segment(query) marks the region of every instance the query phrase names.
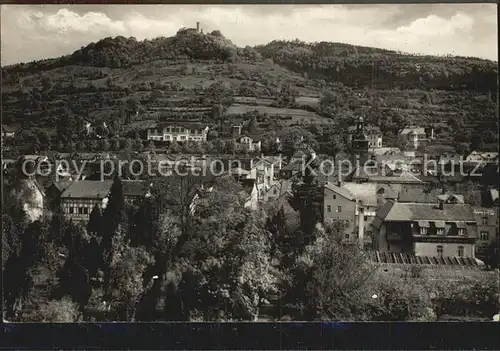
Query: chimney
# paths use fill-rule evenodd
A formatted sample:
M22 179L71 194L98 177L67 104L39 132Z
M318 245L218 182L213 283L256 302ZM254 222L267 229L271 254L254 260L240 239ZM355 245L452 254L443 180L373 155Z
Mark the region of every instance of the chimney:
M196 27L198 33L200 30L200 23L198 22L196 22Z
M364 208L360 206L359 208L358 215L358 236L359 244L361 248L364 248Z
M444 200L440 199L438 199L438 206L439 210L443 210L444 208Z

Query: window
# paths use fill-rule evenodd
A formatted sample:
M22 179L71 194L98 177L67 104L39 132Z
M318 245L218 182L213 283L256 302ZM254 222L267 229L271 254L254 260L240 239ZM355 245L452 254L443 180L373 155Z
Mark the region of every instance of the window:
M278 191L275 187L273 190L273 194L275 195L279 192Z
M180 136L180 138L181 140L185 140L187 138L184 136Z
M80 207L78 209L78 214L83 214L84 212L83 213L83 209L84 208Z
M86 216L88 213L88 211L89 209L85 207L84 209L83 207L83 212Z
M368 218L369 217L365 215L364 217L364 221L367 221Z
M458 255L459 257L463 257L464 255L464 247L462 246L458 246Z
M427 228L425 227L421 227L420 230L420 234L422 235L426 235L427 233Z
M349 233L345 233L345 239L349 239L350 237Z
M458 231L458 235L462 236L466 233L465 232L464 228L459 228Z
M482 225L488 225L488 217L486 216L484 217L482 217Z
M337 206L337 211L338 213L342 212L342 207L341 206Z
M69 207L68 212L69 210L69 214L73 214L74 213L73 210L74 210L73 207Z
M437 235L443 235L444 233L444 229L442 228L437 228Z
M331 205L327 205L327 212L331 212Z
M443 246L439 245L437 247L437 255L440 257L444 256L443 255Z
M480 240L487 241L489 240L489 232L485 231L481 231L480 236Z
M335 201L336 198L336 195L334 193L332 197Z

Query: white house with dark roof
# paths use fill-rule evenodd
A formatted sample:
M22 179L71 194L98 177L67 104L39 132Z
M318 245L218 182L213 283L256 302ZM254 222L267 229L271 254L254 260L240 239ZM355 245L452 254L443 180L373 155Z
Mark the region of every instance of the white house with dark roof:
M426 128L415 126L407 126L398 132L398 140L408 143L411 148L416 149L421 145L427 145L430 141L434 139L434 132L433 128Z
M498 152L484 152L472 151L465 159L465 161L472 162L487 162L489 163L494 162L498 162L498 156L499 156Z
M250 152L254 152L262 150L261 149L261 143L260 136L258 135L246 134L247 135L242 135L237 138L236 137L236 142L240 145L247 148Z
M372 225L376 239L375 243L375 249L381 252L400 253L412 253L423 256L475 257L475 244L477 237L477 221L472 207L466 204L450 204L440 199L435 203L402 203L389 201L378 210Z
M182 142L192 141L199 142L206 141L209 129L207 125L197 122L184 122L181 121L177 122L165 122L159 123L147 129L147 140L159 141Z
M93 208L97 204L102 210L106 207L113 180L95 181L90 181L85 180L81 181L75 181L63 191L60 197L60 202L61 208L66 217L76 221L88 221Z

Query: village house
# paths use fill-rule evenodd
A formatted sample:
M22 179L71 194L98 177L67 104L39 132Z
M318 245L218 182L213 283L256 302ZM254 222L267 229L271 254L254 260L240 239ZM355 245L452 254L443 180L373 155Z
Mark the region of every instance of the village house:
M62 211L68 219L72 219L74 221L88 221L93 208L97 204L102 210L106 207L113 180L95 181L82 180L84 181L75 181L67 188L63 192L60 197L60 204Z
M172 141L181 142L185 142L189 141L202 142L207 140L207 138L209 127L204 124L196 122L165 122L159 123L155 126L147 129L147 140L174 142Z
M99 137L103 137L105 135L99 135L98 133L100 128L103 131L100 133L107 133L108 131L108 126L105 121L91 122L93 121L88 120L84 120L83 123L83 131L84 135L95 135Z
M236 138L236 142L241 146L246 148L248 151L253 152L257 152L261 150L261 146L262 146L261 142L260 137L259 135L255 135L247 134L248 135L243 135Z
M498 152L484 152L472 151L465 159L465 161L472 162L497 163L498 163Z
M424 146L434 139L434 132L433 128L426 128L415 126L408 126L400 130L398 134L398 140L402 142L407 143L410 148L416 149L420 146Z
M276 182L269 187L264 193L262 199L265 202L271 202L276 201L280 199L286 198L292 195L291 190L292 182L288 180L283 180Z
M475 244L477 237L477 223L472 207L465 204L447 204L444 198L438 198L438 203L402 203L389 201L377 211L376 217L372 224L374 232L374 248L380 252L399 253L413 253L418 256L459 257L475 258Z
M330 222L336 222L341 224L344 231L345 239L350 241L358 236L357 227L358 223L357 218L359 211L359 202L352 193L350 193L347 189L338 186L332 183L328 183L323 186L323 220L325 223Z
M123 194L126 201L132 202L136 202L141 200L147 197L151 196L151 186L152 186L151 182L140 180L122 180Z

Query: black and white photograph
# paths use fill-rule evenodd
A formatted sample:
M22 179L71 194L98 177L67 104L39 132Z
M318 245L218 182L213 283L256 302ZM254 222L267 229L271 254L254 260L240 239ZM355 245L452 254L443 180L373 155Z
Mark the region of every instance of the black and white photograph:
M4 321L15 323L140 322L394 322L499 321L499 224L498 33L497 4L221 5L69 5L1 5L2 286Z

